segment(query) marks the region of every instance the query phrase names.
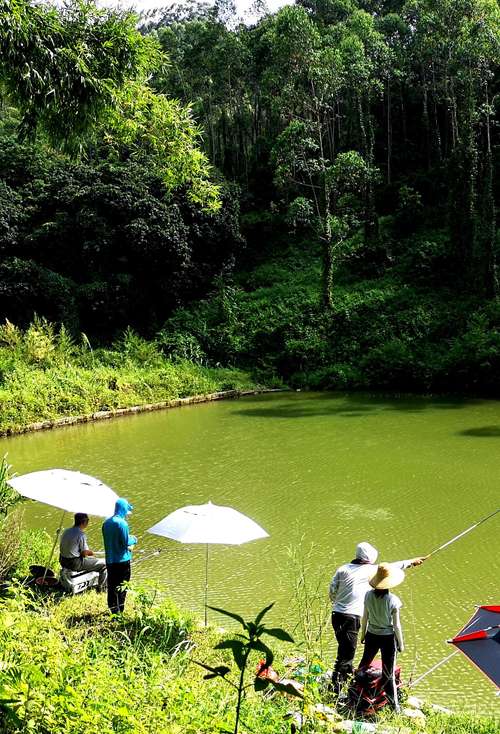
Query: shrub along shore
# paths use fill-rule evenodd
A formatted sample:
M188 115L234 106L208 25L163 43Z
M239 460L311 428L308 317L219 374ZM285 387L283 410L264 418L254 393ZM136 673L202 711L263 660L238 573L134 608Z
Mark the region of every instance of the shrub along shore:
M162 353L157 343L144 340L131 331L127 331L111 348L93 349L85 336L77 344L64 328L57 329L44 320L37 320L24 332L8 322L0 327L0 435L7 435L54 425L89 420L140 406L151 408L156 404L166 407L193 395L195 401L218 392L252 390L259 387L246 372L234 368L207 367L193 363L186 359L172 360Z

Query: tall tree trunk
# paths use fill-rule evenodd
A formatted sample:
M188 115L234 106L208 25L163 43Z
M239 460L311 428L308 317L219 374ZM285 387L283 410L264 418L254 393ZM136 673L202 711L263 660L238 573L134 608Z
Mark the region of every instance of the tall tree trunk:
M454 277L462 281L462 286L470 291L474 288L475 253L476 193L477 157L476 132L474 126L475 104L472 74L470 69L466 80L460 107L457 111L457 120L460 124L460 137L451 158L449 173L450 204L449 209L450 237L455 265Z
M387 184L391 185L391 178L392 140L392 125L391 106L392 102L390 73L387 79Z
M424 131L425 157L427 169L429 170L431 166L430 137L430 128L428 106L428 88L425 70L422 66L422 82L423 86L422 111L423 125Z
M406 108L404 98L404 94L402 85L400 83L400 99L401 121L402 129L403 147L401 156L403 160L407 160L408 136L407 129L407 125Z
M491 126L488 85L486 81L485 86L485 105L486 113L485 146L486 150L483 156L481 173L479 177L480 187L478 199L479 205L477 228L477 257L479 262L478 283L479 289L483 290L488 297L492 298L498 296L498 282L495 250L496 238L496 216L493 186L493 165L491 139Z
M438 96L434 61L432 64L432 99L433 121L433 150L438 161L441 161L442 157L442 148L441 135L438 112Z
M364 235L365 243L373 243L377 241L379 234L378 219L376 214L374 186L372 172L374 165L374 135L373 122L371 114L371 102L369 92L364 93L364 101L359 98L359 105L360 125L363 143L363 152L365 159L369 165L370 171L365 187L364 202Z
M333 280L334 266L333 245L330 219L331 215L329 204L325 206L322 243L323 247L322 288L322 300L325 310L330 310L333 306L333 297L332 293L334 278ZM325 190L325 198L327 193Z

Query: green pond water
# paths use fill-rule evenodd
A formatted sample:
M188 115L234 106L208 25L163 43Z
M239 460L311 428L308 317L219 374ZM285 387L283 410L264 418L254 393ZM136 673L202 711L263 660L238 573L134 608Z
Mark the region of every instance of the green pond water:
M179 604L202 614L204 579L204 547L183 545L145 533L148 528L181 505L211 502L230 505L253 518L267 530L271 537L236 547L210 547L210 603L249 616L274 600L273 621L292 631L295 623L293 583L295 572L286 547L300 547L308 557L308 584L327 594L329 581L337 565L353 558L356 543L365 539L380 549L380 560L396 560L427 553L499 506L498 482L500 470L500 402L492 401L295 393L281 393L187 407L6 439L1 443L17 473L55 467L75 469L97 476L136 505L129 523L143 552L162 547L162 555L134 566L133 579L154 579ZM500 603L499 572L500 514L408 574L398 593L402 599L406 649L400 660L405 676L421 674L453 650L445 641L460 629L473 613L475 605ZM415 694L456 709L500 714L500 702L491 684L459 654L415 688ZM47 506L30 502L25 509L26 524L55 532L61 513ZM99 518L92 519L88 537L95 548L102 548ZM327 625L324 640L327 659L331 660L335 649L331 629ZM224 618L212 616L214 623L225 624Z

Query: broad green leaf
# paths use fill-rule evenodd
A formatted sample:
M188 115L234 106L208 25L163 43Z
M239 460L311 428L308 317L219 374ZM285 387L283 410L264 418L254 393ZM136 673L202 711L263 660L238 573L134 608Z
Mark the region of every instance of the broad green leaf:
M294 640L289 633L284 630L280 628L264 628L261 634L266 634L280 640L294 643Z
M223 609L210 606L207 607L213 611L214 611L229 617L237 621L246 629L247 625L244 619L239 615L228 611Z
M211 679L218 677L224 677L229 671L230 673L230 668L226 666L218 666L212 670L214 670L214 672L206 674L206 675L202 677L206 680Z
M258 626L261 621L264 617L270 610L273 606L274 606L275 602L273 602L259 612L255 619L255 625Z
M285 682L277 681L270 680L270 684L277 690L280 692L300 698L303 698L303 693L301 689L301 684L295 681L291 680L286 680Z
M266 689L269 685L270 682L269 679L264 678L257 676L254 681L254 687L255 691L262 691Z
M269 667L272 663L274 659L274 655L270 648L266 645L260 640L255 640L250 643L251 649L263 652L266 656L266 667Z
M225 640L215 645L214 649L229 649L232 651L234 659L236 663L241 670L244 665L245 661L245 647L244 643L238 640Z
M206 664L191 658L191 662L192 662L201 667L211 672L216 674L217 668L215 667L210 666Z

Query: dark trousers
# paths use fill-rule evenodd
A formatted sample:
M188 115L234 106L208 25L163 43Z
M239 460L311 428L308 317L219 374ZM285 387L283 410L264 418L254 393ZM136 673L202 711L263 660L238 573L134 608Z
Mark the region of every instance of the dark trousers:
M70 570L74 572L78 572L83 570L83 563L81 557L64 557L60 554L59 560L61 567Z
M396 710L399 710L399 706L394 674L396 659L396 640L394 634L388 635L378 635L367 632L365 638L364 652L358 668L366 668L370 666L379 650L381 651L382 663L382 687L385 691L390 702Z
M126 595L126 588L122 587L122 583L130 581L131 573L130 560L124 562L107 564L108 579L107 584L107 603L111 612L116 614L124 611Z
M360 624L360 617L355 615L350 615L337 612L333 612L332 617L332 624L338 645L337 657L335 661L332 677L332 685L338 694L347 679L353 672L353 663L355 655Z

